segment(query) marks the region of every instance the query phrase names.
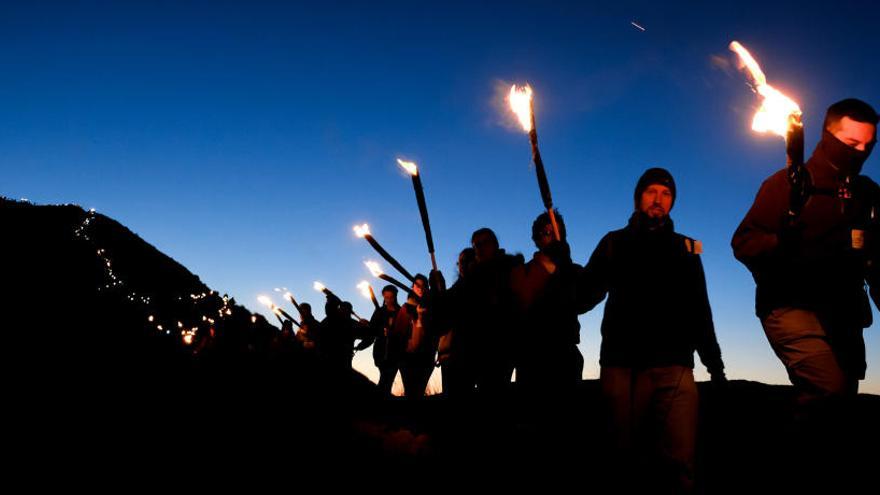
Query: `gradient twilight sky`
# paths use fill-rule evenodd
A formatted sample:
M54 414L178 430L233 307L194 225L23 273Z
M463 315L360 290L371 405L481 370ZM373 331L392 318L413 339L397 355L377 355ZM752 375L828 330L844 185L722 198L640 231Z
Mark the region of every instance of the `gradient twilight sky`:
M319 279L367 316L372 308L354 286L370 276L361 261L379 258L351 230L354 223L369 222L375 237L413 272L431 268L411 185L394 161L399 155L417 161L422 171L439 262L450 284L454 279L456 255L479 226L493 227L505 248L531 257L530 224L542 208L525 135L513 128L499 96L506 83L527 81L535 87L539 138L554 198L565 217L574 259L583 264L606 231L623 226L631 211L633 184L645 168L663 165L675 174L679 194L673 214L678 231L704 241L703 258L718 336L730 377L787 384L784 369L772 353L753 310L754 285L748 271L733 258L729 240L764 178L784 165L783 139L751 132L749 125L757 100L726 46L733 38L742 42L762 64L769 82L796 99L805 113L808 154L815 145L826 106L850 95L880 106L880 70L876 63L880 7L870 0L850 2L613 2L613 7L588 6L586 2L442 2L432 6L415 2L1 2L0 11L0 195L43 203L77 203L115 218L198 275L210 286L258 310L257 295L283 285L322 313L323 304L311 284ZM586 377L597 377L601 307L581 318ZM880 338L872 327L866 330L869 372L861 390L880 394ZM375 378L369 350L355 357L355 366ZM866 163L864 173L880 179L876 155Z

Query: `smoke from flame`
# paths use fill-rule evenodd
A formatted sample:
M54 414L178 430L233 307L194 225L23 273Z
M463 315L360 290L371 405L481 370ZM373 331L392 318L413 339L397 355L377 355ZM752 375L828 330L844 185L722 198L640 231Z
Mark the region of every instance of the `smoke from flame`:
M371 273L374 277L378 277L383 274L383 271L378 263L374 261L366 261L365 264Z
M525 132L530 132L532 128L532 88L527 84L519 89L515 84L511 86L508 98L510 108L517 117L522 127Z
M362 238L366 236L371 234L368 224L365 223L361 225L354 225L353 229L357 237Z
M418 175L418 169L417 165L413 162L405 161L399 158L398 157L397 161L400 166L407 171L410 175L414 176Z
M752 129L758 132L771 132L780 136L786 136L792 116L800 116L801 112L799 105L790 98L768 84L765 75L756 61L744 46L736 41L730 43L729 48L739 56L740 60L749 73L753 81L756 91L762 98L761 105L753 118Z

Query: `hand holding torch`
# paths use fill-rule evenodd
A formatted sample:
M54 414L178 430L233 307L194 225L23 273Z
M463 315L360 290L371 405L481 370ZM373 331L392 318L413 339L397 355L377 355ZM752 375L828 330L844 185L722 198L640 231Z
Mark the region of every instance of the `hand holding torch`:
M548 212L556 241L561 240L559 229L554 211L551 193L545 169L538 146L536 127L535 123L534 106L531 87L527 85L518 89L516 85L512 85L508 98L511 109L517 117L524 131L528 133L532 152L532 159L535 166L538 184L543 204Z

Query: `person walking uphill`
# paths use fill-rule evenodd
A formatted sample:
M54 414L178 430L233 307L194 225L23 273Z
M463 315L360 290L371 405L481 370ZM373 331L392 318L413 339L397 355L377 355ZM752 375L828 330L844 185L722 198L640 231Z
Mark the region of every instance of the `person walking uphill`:
M593 308L607 296L601 329L600 372L601 389L610 415L612 440L616 451L614 472L632 472L632 462L651 462L637 467L652 466L658 468L650 475L624 478L669 488L661 491L688 492L693 490L698 401L697 390L693 375L695 349L715 382L725 382L724 365L715 334L700 255L701 243L676 232L669 214L676 198L676 187L672 175L663 168L650 168L640 177L634 193L635 210L625 228L606 234L598 244L583 272L578 290L579 302L587 309ZM636 445L649 447L648 451L633 449Z
M879 293L877 256L880 251L875 220L878 216L878 185L859 173L876 142L877 112L861 100L847 99L831 105L827 111L822 138L805 167L807 178L806 194L797 217L789 216L791 187L785 170L780 170L764 181L751 208L735 232L731 244L735 255L751 272L756 283L756 311L772 348L784 365L797 392L799 418L808 421L833 411L840 398L853 398L857 393L859 380L864 379L866 366L863 330L871 324L872 314L864 283L870 285L870 296L877 305Z

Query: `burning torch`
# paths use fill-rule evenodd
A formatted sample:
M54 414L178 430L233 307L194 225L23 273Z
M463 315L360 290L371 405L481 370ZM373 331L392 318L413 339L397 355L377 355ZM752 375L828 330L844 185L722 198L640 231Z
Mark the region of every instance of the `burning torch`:
M393 266L400 273L411 282L415 281L414 277L393 257L375 240L370 231L368 224L364 223L364 224L354 226L353 230L358 237L366 239L369 244L373 247L375 251Z
M804 166L804 130L802 120L802 113L798 104L790 98L768 84L765 75L752 55L738 41L732 41L729 46L730 50L734 51L752 78L754 91L761 97L761 104L752 121L752 130L759 132L769 132L784 137L786 142L786 162L787 174L791 189L788 216L790 222L794 220L800 212L807 195L807 175Z
M538 146L532 90L528 84L520 88L513 84L508 95L508 101L511 109L518 119L524 131L528 133L531 146L533 162L535 166L538 184L543 203L548 212L556 241L561 239L552 200L549 184Z
M365 264L370 271L372 275L388 282L395 285L403 290L408 293L411 292L411 287L408 287L401 282L394 278L384 273L380 267L377 262L371 261L366 261Z
M370 299L376 309L379 309L380 307L372 287L366 280L359 282L357 287L360 291L366 298Z
M298 322L290 315L282 309L274 304L269 297L262 295L258 297L258 301L263 304L270 308L270 309L283 326L282 316L290 321L298 327L302 328L301 324Z
M415 163L406 161L398 158L397 163L411 176L418 206L424 230L428 249L431 259L433 270L437 272L437 265L435 257L435 251L423 188L418 167Z
M287 291L289 292L285 292L284 297L287 300L293 305L298 312L302 315L302 311L299 304L298 303L295 299L291 292Z

